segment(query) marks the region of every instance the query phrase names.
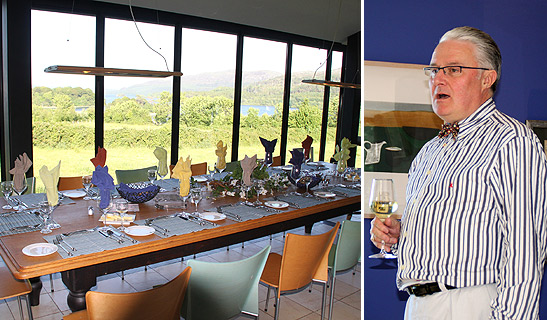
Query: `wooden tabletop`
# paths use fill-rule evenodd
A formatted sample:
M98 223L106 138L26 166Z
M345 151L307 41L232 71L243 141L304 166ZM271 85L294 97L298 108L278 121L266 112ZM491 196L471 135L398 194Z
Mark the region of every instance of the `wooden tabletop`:
M0 237L0 252L6 264L16 278L25 279L99 264L120 259L128 258L208 240L225 237L234 234L245 232L253 229L297 219L322 212L349 206L360 208L361 196L354 197L338 197L334 200L311 207L298 209L288 208L282 213L242 222L236 222L228 219L219 222L220 226L215 228L167 238L163 238L153 235L142 237L134 237L141 242L131 246L74 257L64 259L57 253L41 257L30 257L23 254L22 249L29 244L44 242L43 235L38 231ZM96 227L102 225L99 221L100 214L95 200L76 199L74 204L59 206L52 214L53 219L61 225L60 229L53 230L52 235ZM141 220L171 214L182 211L182 209L170 210L159 210L154 207L154 200L143 204L139 204L139 212L129 212L137 214L135 220ZM235 197L223 197L218 199L206 198L199 203L199 212L211 210L221 205L232 204L242 200ZM92 216L88 216L88 206L93 206L95 210ZM190 205L186 212L194 211L194 206ZM286 192L295 191L292 185Z

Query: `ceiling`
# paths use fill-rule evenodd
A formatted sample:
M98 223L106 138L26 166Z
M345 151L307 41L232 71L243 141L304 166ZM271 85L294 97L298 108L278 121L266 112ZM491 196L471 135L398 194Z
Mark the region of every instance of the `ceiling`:
M324 40L346 43L347 37L361 31L361 0L95 0L100 1L127 5L131 2L132 6L159 10L207 18L263 28L311 37Z

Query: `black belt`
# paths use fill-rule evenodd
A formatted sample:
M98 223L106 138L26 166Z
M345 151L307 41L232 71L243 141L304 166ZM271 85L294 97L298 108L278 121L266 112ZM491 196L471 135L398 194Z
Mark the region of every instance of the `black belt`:
M409 294L419 297L428 295L442 291L438 283L434 282L435 283L418 284L409 286L406 289ZM455 289L456 289L456 287L445 285L446 289L450 290Z

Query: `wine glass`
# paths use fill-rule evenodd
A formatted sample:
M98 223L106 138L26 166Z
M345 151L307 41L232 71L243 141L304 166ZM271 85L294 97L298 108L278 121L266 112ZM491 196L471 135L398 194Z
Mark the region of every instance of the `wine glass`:
M50 212L50 207L47 201L44 201L40 203L40 207L39 214L43 221L42 229L39 231L43 234L47 234L53 232L50 228L50 223L49 225L48 221L50 217L51 210Z
M162 170L157 170L157 173L161 180L165 179L164 178L167 174L168 169L166 172L162 172ZM158 165L158 169L161 168L159 163Z
M82 177L82 184L83 184L86 195L83 199L86 200L91 200L90 193L89 195L89 190L91 186L92 182L91 183L92 177L91 175L87 175Z
M264 181L259 179L253 179L253 184L255 185L256 193L256 199L254 203L255 206L259 206L263 205L263 201L262 203L259 198L264 185Z
M128 210L128 201L125 199L121 198L115 200L114 203L115 210L117 211L120 217L121 221L120 227L118 229L122 231L125 231L124 220L125 214Z
M12 209L12 207L9 203L9 198L13 191L13 182L11 181L3 181L5 182L1 182L0 186L5 200L7 204L2 207L4 209Z
M371 192L369 202L369 206L379 220L383 222L385 219L390 217L397 209L398 205L395 199L395 195L393 181L392 179L373 179L372 182ZM396 256L386 252L384 248L385 243L382 239L382 246L380 252L369 256L369 258L378 258L391 259L396 258Z
M26 175L23 175L22 182L22 184L20 185L13 183L13 189L18 196L20 196L26 191L28 187L27 182ZM15 207L12 208L19 211L21 211L25 209L25 207L21 201L16 201L19 202L19 205Z
M213 176L216 171L216 170L215 166L208 166L208 171L210 175L210 179L211 181L213 180Z
M153 184L156 179L157 170L155 169L149 169L148 172L148 179L152 185Z
M198 214L198 205L202 198L201 189L202 188L192 188L190 191L190 193L192 201L195 205L195 214Z
M226 168L226 166L223 168L222 169L218 168L217 163L215 163L215 169L220 173L222 173Z

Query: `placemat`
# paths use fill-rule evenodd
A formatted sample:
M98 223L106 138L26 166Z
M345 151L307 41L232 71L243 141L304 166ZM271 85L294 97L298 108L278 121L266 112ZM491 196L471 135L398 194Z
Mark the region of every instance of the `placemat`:
M165 179L161 180L158 180L154 181L154 184L160 186L160 188L164 189L167 191L172 191L177 190L180 184L178 179Z
M278 210L272 210L265 207L254 207L248 206L244 204L237 204L235 205L223 206L217 208L217 211L221 213L226 214L228 219L234 220L234 216L239 216L240 219L236 221L244 221L261 218L269 215L282 212Z
M288 203L292 206L299 208L303 208L312 206L327 202L330 200L328 200L315 197L305 197L300 195L290 194L286 194L278 196L268 200L272 200L274 199L279 201L283 201Z
M176 216L164 216L162 217L158 217L152 220L153 225L149 225L156 230L155 234L160 237L165 238L200 231L206 229L210 229L215 227L219 225L207 224L200 225L198 221L189 220L185 220L180 217ZM139 220L134 222L135 224L140 225L146 225L146 220Z
M28 208L38 208L40 207L40 203L44 201L47 201L47 197L45 193L32 193L30 194L26 194L19 196L12 196L12 198L16 198L23 202ZM68 197L64 197L59 199L59 203L62 205L70 204L74 204L76 202Z
M331 186L333 187L328 187L321 190L326 191L327 191L335 193L338 195L346 197L360 196L361 194L361 190L357 188L345 187L335 186Z
M40 230L42 224L42 220L38 215L34 213L36 210L27 210L20 212L11 212L0 214L0 236L4 236L9 235Z
M64 258L72 257L119 248L133 245L139 243L138 241L132 242L129 236L120 238L124 241L120 243L120 242L112 237L107 237L98 232L99 228L77 231L61 237L65 243L61 243L63 247L73 254L70 257L67 252L60 247L57 252ZM47 235L43 237L48 243L53 243L57 235ZM70 246L74 248L74 252L70 248ZM106 230L110 227L107 227L103 230Z

